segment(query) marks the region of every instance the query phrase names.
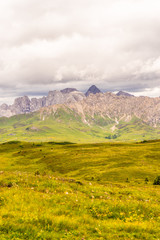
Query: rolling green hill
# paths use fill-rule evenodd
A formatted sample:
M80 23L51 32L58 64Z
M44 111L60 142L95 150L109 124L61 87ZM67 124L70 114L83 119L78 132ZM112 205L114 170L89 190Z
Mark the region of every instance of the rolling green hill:
M18 240L27 239L33 240L76 239L94 240L99 239L145 239L147 240L160 238L160 186L153 186L153 180L159 175L160 165L160 141L151 141L140 143L109 143L85 144L57 143L53 142L43 143L11 142L0 144L0 235L2 240L7 240L14 239Z
M86 116L87 122L83 121L80 115L69 109L58 108L55 113L51 112L50 114L43 112L43 115L38 112L27 114L13 116L9 118L0 118L0 142L15 140L30 141L64 141L92 143L94 142L125 141L134 141L143 140L156 139L160 138L160 129L152 127L145 123L141 120L135 117L134 117L128 122L120 121L116 124L114 120L96 115L95 114L94 118L90 116Z

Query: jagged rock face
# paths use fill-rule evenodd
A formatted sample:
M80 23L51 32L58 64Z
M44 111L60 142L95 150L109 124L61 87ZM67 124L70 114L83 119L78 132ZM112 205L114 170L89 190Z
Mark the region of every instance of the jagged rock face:
M12 115L12 113L8 105L6 104L2 104L0 107L0 118L2 116L11 117Z
M40 109L47 111L53 110L63 106L68 108L74 111L81 116L83 121L87 124L87 116L88 116L94 119L94 116L97 115L103 117L107 117L115 121L119 121L121 120L126 121L130 121L134 115L146 123L150 125L155 127L160 126L160 98L138 97L133 97L123 94L118 96L112 93L103 93L89 94L86 98L83 93L76 91L70 91L69 93L60 91L50 91L47 97L39 98L40 99L34 98L30 100L27 96L15 99L14 104L10 106L6 104L2 104L0 107L0 117L3 116L9 117L18 114L27 113L37 111Z
M54 90L56 91L50 91L48 94L48 95L46 99L46 106L48 106L56 104L63 104L64 102L64 96L62 92L58 91Z
M39 99L35 98L32 98L30 102L30 111L33 112L39 110L41 108L46 106L46 97L43 97Z
M87 96L91 95L89 94L94 94L101 93L101 91L94 85L92 85L85 94Z
M80 101L85 97L83 93L76 91L72 91L68 93L63 93L60 91L52 91L51 93L50 91L46 99L46 106L48 106L58 104L63 104L73 102Z
M97 115L105 118L106 117L114 121L117 123L122 120L123 121L130 121L134 116L140 119L144 122L154 127L160 127L160 98L138 97L122 96L118 96L112 93L106 92L108 93L99 93L94 95L92 94L85 98L80 101L65 104L61 105L54 105L50 107L41 110L41 115L43 115L43 110L46 114L47 110L49 115L54 112L59 108L66 108L66 107L70 109L81 116L81 118L84 123L88 123L88 115L92 120Z
M16 98L13 105L11 107L11 111L17 114L25 113L30 112L30 98L29 100L28 96L23 96L25 97Z
M115 95L120 96L128 96L133 97L135 96L126 92L120 91Z
M85 97L85 95L83 93L76 91L72 92L69 94L64 96L66 96L65 101L67 103L74 103L82 101Z
M13 105L9 106L6 104L2 104L0 107L0 117L5 116L5 117L9 117L15 115L32 112L38 111L40 108L58 104L73 103L79 101L80 101L85 97L83 93L76 91L70 91L67 93L68 90L64 93L60 91L51 91L49 92L47 97L43 97L38 99L36 98L32 98L31 100L26 96L18 98L16 98Z
M160 98L138 97L123 96L119 96L119 97L112 93L100 93L95 95L91 94L87 98L83 99L81 103L80 104L81 114L82 112L83 118L87 115L94 117L95 113L96 114L100 116L106 116L112 119L116 119L121 120L128 121L134 116L135 116L141 119L145 122L151 125L157 127L155 126L160 125ZM70 105L69 107L73 108L73 109L78 112L80 110L76 110L76 106Z

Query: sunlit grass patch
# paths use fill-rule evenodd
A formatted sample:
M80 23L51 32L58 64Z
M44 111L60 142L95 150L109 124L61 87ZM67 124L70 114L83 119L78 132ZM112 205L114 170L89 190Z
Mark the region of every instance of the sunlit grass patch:
M158 174L159 169L160 143L158 142L127 144L122 143L114 144L64 144L38 143L13 142L0 145L0 239L4 240L31 239L35 240L44 239L84 239L86 240L91 239L95 240L100 239L145 239L147 240L160 238L160 187L153 185L153 181ZM145 181L147 175L148 181Z

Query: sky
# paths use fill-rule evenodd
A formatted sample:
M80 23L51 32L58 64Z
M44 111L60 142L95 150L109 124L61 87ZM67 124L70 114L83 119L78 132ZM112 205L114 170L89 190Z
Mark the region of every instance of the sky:
M135 94L136 96L143 95L154 97L160 96L160 0L50 0L6 0L0 2L0 103L6 102L11 103L15 97L26 95L30 96L39 96L46 95L49 90L59 90L68 87L74 87L81 91L86 91L93 83L103 91L117 91L122 90Z

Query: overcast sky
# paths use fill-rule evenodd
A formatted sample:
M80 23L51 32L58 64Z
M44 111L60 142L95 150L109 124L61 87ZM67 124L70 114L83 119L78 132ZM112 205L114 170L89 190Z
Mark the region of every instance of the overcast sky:
M0 2L0 103L5 102L11 102L15 97L23 95L36 96L40 96L46 94L49 90L62 89L68 87L74 87L82 91L86 90L90 85L94 84L104 91L114 91L122 90L134 93L136 95L160 96L160 0L44 0L5 0Z

